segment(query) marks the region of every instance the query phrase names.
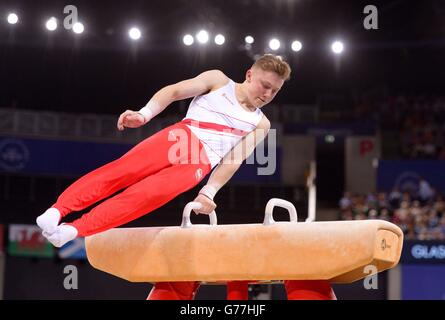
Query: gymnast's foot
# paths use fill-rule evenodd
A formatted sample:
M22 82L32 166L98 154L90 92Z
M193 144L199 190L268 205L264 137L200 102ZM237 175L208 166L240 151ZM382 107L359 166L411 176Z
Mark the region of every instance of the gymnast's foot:
M56 247L61 247L68 242L75 239L77 236L78 232L76 228L70 225L63 224L61 225L56 227L56 230L51 234L46 233L48 232L43 231L42 233L48 240L50 242Z
M50 208L43 213L43 214L38 217L37 216L36 222L39 227L46 233L49 234L53 234L56 230L61 218L61 215L58 209L54 208Z

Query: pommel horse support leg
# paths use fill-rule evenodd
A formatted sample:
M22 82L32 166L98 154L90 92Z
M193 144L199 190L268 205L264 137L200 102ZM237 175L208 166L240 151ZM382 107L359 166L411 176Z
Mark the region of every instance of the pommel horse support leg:
M169 290L180 294L171 296L159 293L159 298L172 299L192 299L196 290L195 286L201 282L208 283L275 281L285 280L285 285L289 298L315 299L320 291L322 296L317 298L335 298L329 283L350 283L370 276L367 266L373 266L375 271L380 272L394 267L399 263L403 242L403 233L399 227L386 221L378 220L306 222L298 223L295 207L289 202L274 198L268 202L263 224L247 224L217 225L216 212L210 214L210 225L192 225L190 221L190 212L199 204L191 202L184 208L182 226L176 227L116 228L86 238L87 257L92 267L132 282L145 282L156 283L155 288L165 292ZM290 213L290 222L275 222L272 213L274 206L284 206ZM156 298L151 292L149 298ZM161 283L170 283L170 287ZM238 296L245 298L245 293Z

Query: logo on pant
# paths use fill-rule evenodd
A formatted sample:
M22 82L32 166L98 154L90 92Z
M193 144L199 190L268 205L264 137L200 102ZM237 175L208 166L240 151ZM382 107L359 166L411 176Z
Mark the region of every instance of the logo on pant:
M168 141L178 141L178 137L177 136L173 130L171 130L170 132L169 130Z
M197 181L201 180L202 176L202 168L201 170L200 168L196 170L195 175L196 180L199 180Z

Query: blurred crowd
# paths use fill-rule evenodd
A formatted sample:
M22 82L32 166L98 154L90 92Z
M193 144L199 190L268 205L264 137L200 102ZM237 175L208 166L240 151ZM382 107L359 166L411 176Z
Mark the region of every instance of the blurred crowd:
M404 158L413 159L436 159L445 160L445 97L441 96L402 96L389 97L379 102L363 101L355 108L355 117L359 119L373 119L378 122L382 130L396 130L399 134L400 155Z
M430 240L445 240L445 202L444 197L436 192L424 179L419 184L419 189L415 191L401 191L395 188L390 193L380 192L376 194L372 193L365 195L346 192L339 202L340 214L340 219L347 220L382 219L398 225L403 231L405 235L405 239Z

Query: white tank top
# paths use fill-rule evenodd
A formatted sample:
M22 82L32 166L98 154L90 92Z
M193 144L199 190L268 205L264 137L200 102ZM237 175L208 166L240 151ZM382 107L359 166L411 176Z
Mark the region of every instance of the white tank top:
M212 167L216 166L227 153L246 135L255 129L263 116L262 111L258 108L254 111L246 111L238 102L235 93L235 82L229 79L229 82L224 86L216 90L206 94L195 97L190 104L186 116L183 121L200 140L204 147Z

